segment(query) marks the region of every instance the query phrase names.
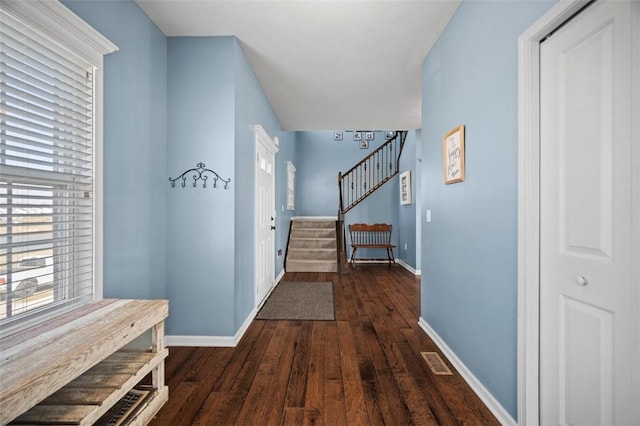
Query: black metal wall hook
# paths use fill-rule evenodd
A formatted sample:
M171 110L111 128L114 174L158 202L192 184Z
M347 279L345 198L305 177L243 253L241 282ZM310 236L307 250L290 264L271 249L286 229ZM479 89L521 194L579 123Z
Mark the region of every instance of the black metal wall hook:
M212 170L206 168L206 164L204 162L200 162L196 164L196 168L189 169L184 172L179 176L175 178L169 178L172 188L175 187L175 183L178 179L182 179L181 187L182 185L183 189L186 185L186 181L189 173L193 172L192 179L193 177L193 187L195 188L199 179L203 181L202 185L203 189L207 187L207 181L209 177L206 173L208 172L213 175L213 188L217 187L217 180L224 182L224 189L228 189L228 185L231 180L230 178L226 179L222 178L219 174Z

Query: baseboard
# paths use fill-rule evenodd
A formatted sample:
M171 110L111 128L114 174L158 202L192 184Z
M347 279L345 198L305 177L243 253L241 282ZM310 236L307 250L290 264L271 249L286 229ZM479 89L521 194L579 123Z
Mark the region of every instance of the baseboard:
M285 269L283 268L275 279L274 281L274 285L272 289L273 290L284 276L285 274Z
M350 258L347 262L347 263L366 264L387 264L390 262L386 259L378 259L380 260L372 259L356 259L355 261L351 261ZM394 263L400 263L396 259Z
M255 308L248 316L243 324L234 336L202 336L180 335L169 335L165 336L165 342L166 346L192 346L205 347L236 347L257 314L257 310Z
M210 347L235 347L236 345L235 340L233 336L203 336L181 335L169 335L165 336L165 346L187 346Z
M359 264L389 264L388 260L383 259L379 260L370 259L372 260L364 259L360 259L353 262L350 260L347 261L348 264L354 263ZM403 261L399 259L394 259L396 260L393 262L406 269L414 275L417 276L421 276L421 270L416 270L409 265Z
M426 322L421 316L418 324L435 343L464 379L502 425L516 426L517 422L511 416L495 398L471 372L440 337Z
M416 276L421 276L421 271L415 269L401 259L396 259L396 263L403 267Z
M255 311L251 317L251 321L252 320L260 309L268 299L270 295L276 287L283 277L285 273L284 269L281 270L281 271L275 279L272 287L257 307Z

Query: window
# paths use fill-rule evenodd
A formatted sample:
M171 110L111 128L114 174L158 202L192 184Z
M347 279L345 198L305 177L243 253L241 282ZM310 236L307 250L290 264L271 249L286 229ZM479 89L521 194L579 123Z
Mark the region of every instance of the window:
M99 102L102 55L115 48L58 2L44 1L20 2L8 0L0 5L0 166L0 329L5 333L68 308L101 297L100 264L101 213L100 208L100 107ZM101 44L99 51L88 43Z
M288 161L287 164L287 210L295 210L295 177L296 169L292 162Z

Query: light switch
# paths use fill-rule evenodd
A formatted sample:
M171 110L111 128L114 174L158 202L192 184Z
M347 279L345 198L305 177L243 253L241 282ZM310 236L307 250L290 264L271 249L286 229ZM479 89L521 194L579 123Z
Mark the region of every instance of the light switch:
M428 209L426 211L426 222L429 223L431 222L431 211L432 210Z

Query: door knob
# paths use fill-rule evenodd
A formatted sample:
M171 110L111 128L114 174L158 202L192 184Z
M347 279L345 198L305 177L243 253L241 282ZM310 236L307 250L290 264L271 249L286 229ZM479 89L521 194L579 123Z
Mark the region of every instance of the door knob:
M276 227L272 225L270 228L271 230L275 230L276 228Z
M588 280L583 276L580 275L576 276L576 283L581 286L585 286L588 284Z

